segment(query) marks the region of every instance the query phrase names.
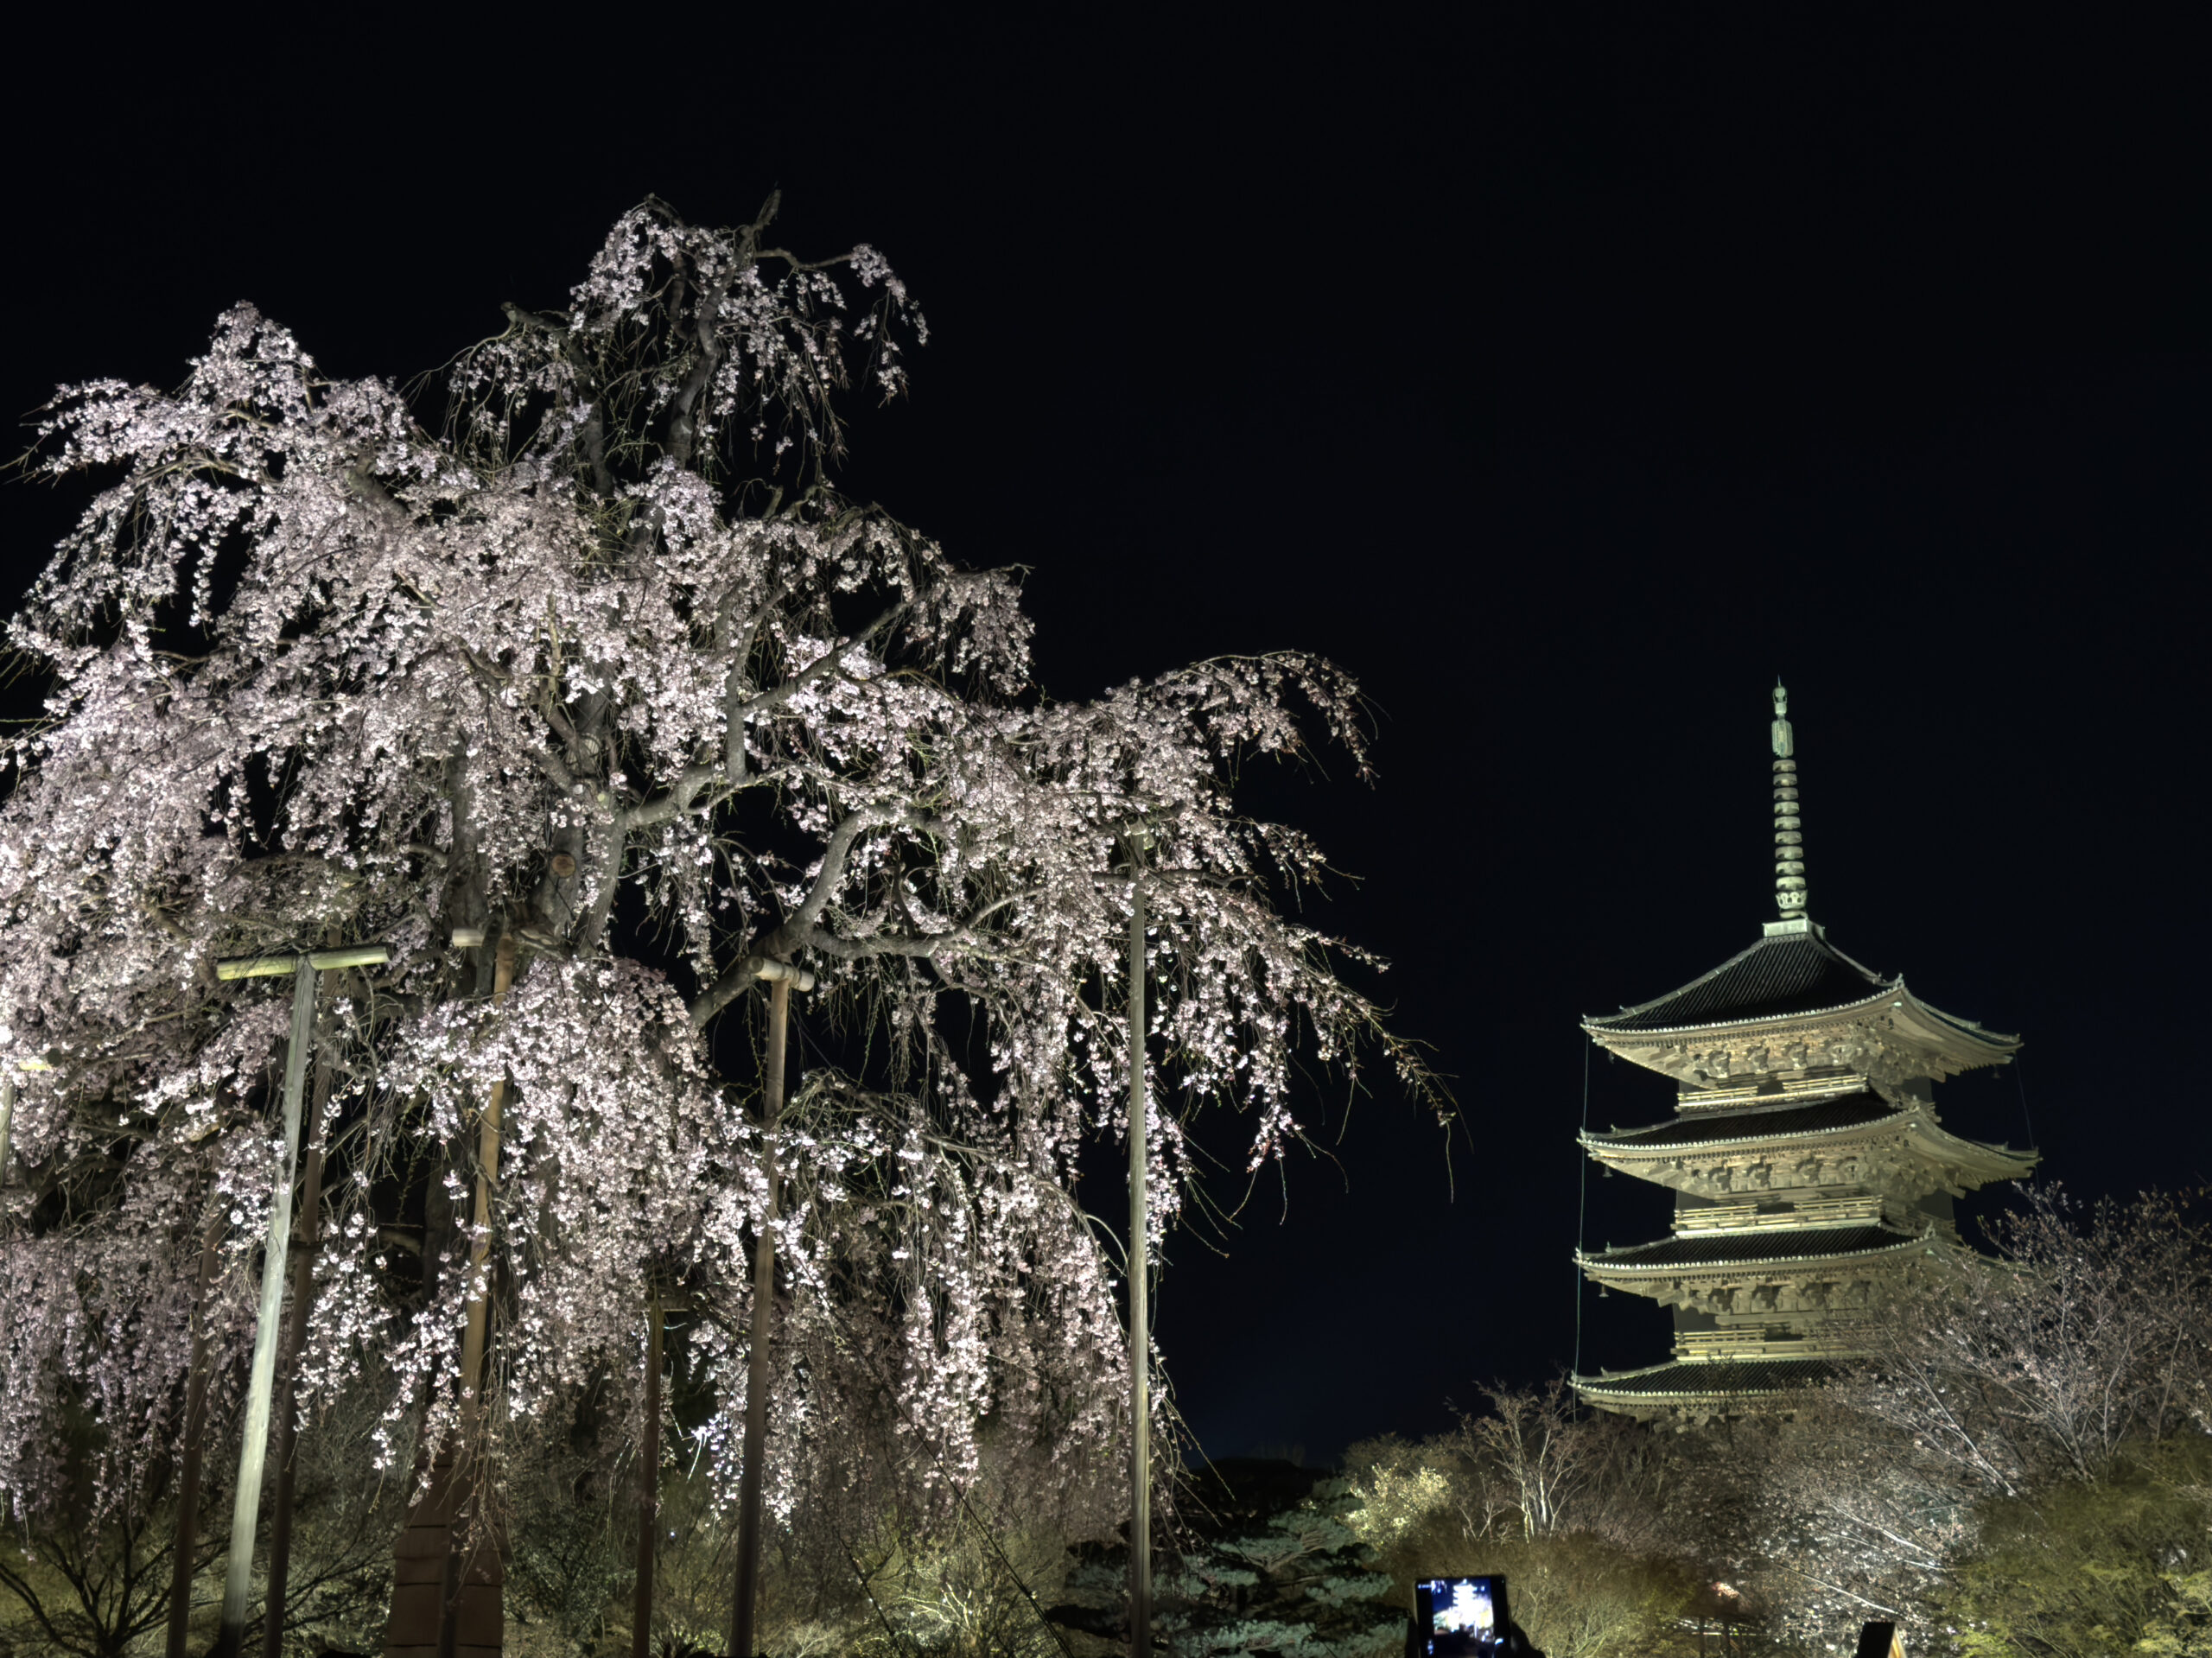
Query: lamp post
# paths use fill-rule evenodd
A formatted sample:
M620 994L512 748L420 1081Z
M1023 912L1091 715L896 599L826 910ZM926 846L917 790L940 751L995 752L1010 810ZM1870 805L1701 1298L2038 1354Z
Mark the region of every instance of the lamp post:
M289 955L230 959L216 963L219 980L293 975L295 982L283 1094L283 1157L272 1193L228 1556L220 1631L214 1651L217 1658L237 1658L243 1637L259 1505L267 1454L275 1370L292 1217L292 1184L298 1157L306 1062L313 1034L318 971L384 963L391 958L387 945L372 944Z

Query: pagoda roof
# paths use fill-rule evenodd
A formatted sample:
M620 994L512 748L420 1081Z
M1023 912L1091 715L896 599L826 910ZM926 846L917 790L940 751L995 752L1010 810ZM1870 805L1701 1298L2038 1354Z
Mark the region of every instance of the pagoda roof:
M1828 1260L1885 1253L1923 1243L1923 1236L1869 1223L1862 1225L1766 1229L1675 1236L1647 1244L1624 1247L1582 1255L1577 1263L1595 1273L1614 1273Z
M1818 926L1802 917L1770 924L1759 942L1669 994L1612 1014L1587 1016L1582 1026L1594 1041L1614 1053L1700 1089L1730 1088L1739 1077L1812 1072L1833 1066L1890 1087L2007 1061L2019 1045L2018 1038L1993 1032L1924 1004L1899 977L1886 978L1834 948Z
M1806 1103L1786 1103L1723 1109L1704 1109L1645 1128L1584 1135L1586 1144L1612 1149L1652 1150L1741 1140L1766 1140L1834 1133L1906 1115L1872 1090L1862 1090Z
M1808 1101L1694 1109L1657 1124L1608 1133L1582 1132L1579 1141L1593 1159L1650 1179L1698 1193L1709 1191L1711 1170L1774 1156L1777 1148L1789 1145L1817 1156L1862 1146L1885 1149L1887 1162L1859 1176L1859 1180L1885 1190L1945 1190L1955 1196L1993 1181L2023 1178L2039 1161L2037 1151L1967 1140L1944 1128L1925 1102L1892 1103L1870 1089ZM1924 1168L1924 1183L1901 1180L1901 1168Z
M1585 1028L1596 1032L1640 1032L1698 1029L1843 1011L1896 994L1903 981L1884 977L1829 945L1817 928L1767 936L1716 968L1665 995L1612 1014L1585 1019Z
M1668 1399L1727 1397L1774 1393L1831 1380L1839 1371L1832 1361L1815 1358L1786 1357L1775 1359L1675 1360L1651 1367L1592 1377L1577 1375L1573 1386L1586 1397L1661 1401Z

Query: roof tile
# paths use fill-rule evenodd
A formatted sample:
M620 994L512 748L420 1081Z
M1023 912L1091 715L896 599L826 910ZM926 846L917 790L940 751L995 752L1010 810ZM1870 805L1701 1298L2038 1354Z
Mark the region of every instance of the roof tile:
M1678 1236L1642 1245L1611 1249L1586 1257L1592 1265L1618 1267L1719 1265L1819 1259L1860 1255L1917 1242L1917 1235L1897 1231L1878 1224L1859 1226L1760 1229L1737 1233Z
M1815 932L1768 936L1715 969L1666 995L1616 1014L1589 1017L1584 1024L1595 1032L1636 1032L1724 1025L1824 1011L1866 1001L1896 984L1832 948Z
M1765 1394L1825 1382L1838 1374L1832 1362L1818 1359L1786 1358L1771 1360L1681 1361L1623 1375L1575 1378L1579 1388L1586 1393L1602 1395L1719 1396Z
M1732 1140L1782 1139L1850 1128L1905 1115L1869 1090L1802 1104L1703 1110L1648 1127L1590 1136L1594 1143L1631 1148L1659 1148Z

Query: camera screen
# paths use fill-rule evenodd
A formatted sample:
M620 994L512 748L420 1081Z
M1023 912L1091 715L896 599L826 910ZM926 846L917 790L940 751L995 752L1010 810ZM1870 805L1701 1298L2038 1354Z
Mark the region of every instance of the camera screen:
M1453 1655L1475 1655L1485 1658L1502 1650L1505 1633L1504 1582L1503 1577L1465 1577L1429 1579L1416 1583L1416 1610L1422 1642L1421 1652L1429 1658L1446 1658Z

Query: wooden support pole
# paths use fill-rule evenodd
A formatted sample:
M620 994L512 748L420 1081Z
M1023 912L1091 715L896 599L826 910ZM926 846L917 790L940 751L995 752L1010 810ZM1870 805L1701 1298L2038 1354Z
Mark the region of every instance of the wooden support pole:
M488 1484L490 1471L482 1460L482 1433L488 1388L487 1346L493 1201L499 1173L503 1113L509 1084L504 1072L493 1083L480 1122L473 1238L467 1272L467 1295L461 1362L462 1404L454 1467L463 1489L456 1496L448 1549L438 1643L440 1658L452 1658L465 1646L474 1654L499 1651L504 1645L504 1577L499 1563L499 1542L489 1534L486 1503L461 1501L472 1485L480 1496ZM517 941L512 928L501 931L495 946L493 1001L498 1007L512 984ZM477 1534L466 1550L461 1540L473 1529ZM487 1546L492 1552L488 1562L480 1558Z
M196 1293L192 1311L192 1344L188 1380L182 1458L175 1537L166 1658L187 1658L199 1509L203 1477L203 1453L210 1368L208 1351L207 1303L220 1267L220 1244L228 1223L220 1204L203 1232Z
M228 1549L227 1570L216 1658L236 1658L241 1648L250 1594L251 1566L269 1439L272 1395L292 1217L292 1183L298 1156L306 1061L311 1042L317 989L316 975L307 956L296 957L295 986L283 1092L283 1159L273 1181L256 1331Z
M0 1190L4 1188L10 1163L12 1122L18 1091L17 1074L22 1071L46 1071L53 1068L43 1057L31 1056L9 1062L0 1062Z
M229 981L257 976L278 976L306 968L326 970L381 964L390 961L390 948L383 943L324 949L307 953L224 959L215 963L218 980Z
M661 1381L664 1313L658 1292L648 1292L647 1344L645 1384L644 1429L640 1444L639 1477L639 1532L633 1604L632 1658L651 1658L650 1649L658 1504L658 1496L661 1444Z
M1129 1083L1128 1087L1129 1221L1128 1287L1132 1423L1131 1453L1132 1506L1129 1529L1129 1636L1131 1658L1150 1658L1152 1599L1150 1544L1150 1469L1148 1265L1148 1119L1146 1089L1146 923L1139 866L1134 847L1131 852L1132 902L1128 950Z
M282 1658L296 1471L297 1376L313 1298L313 1267L318 1244L321 1180L327 1136L325 1120L332 1078L327 1054L317 1048L308 1139L296 1231L298 1248L293 1262L291 1295L280 1357L280 1394L276 1408L276 1467L264 1623L264 1658ZM323 971L323 992L335 993L344 969L333 969Z
M790 993L796 974L783 963L772 963L783 970L771 979L770 1011L762 1121L764 1166L766 1182L766 1212L756 1231L752 1290L753 1301L746 1420L743 1442L736 1569L729 1651L730 1658L754 1658L762 1532L765 1445L774 1282L773 1225L777 1211L776 1135L784 1103L786 1030Z
M473 1236L467 1272L468 1293L461 1362L465 1423L481 1409L488 1313L488 1258L491 1246L492 1206L497 1183L501 1145L501 1125L508 1083L504 1073L493 1083L486 1109L480 1114ZM502 1002L512 981L516 945L512 931L501 933L495 953L493 1000L495 1006Z

